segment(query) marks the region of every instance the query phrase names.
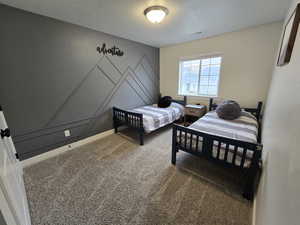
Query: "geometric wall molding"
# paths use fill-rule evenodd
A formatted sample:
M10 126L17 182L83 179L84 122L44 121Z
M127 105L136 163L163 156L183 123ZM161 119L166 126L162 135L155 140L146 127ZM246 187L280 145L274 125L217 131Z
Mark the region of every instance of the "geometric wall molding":
M0 4L0 18L1 34L0 49L0 72L1 76L0 89L0 102L3 107L10 127L17 151L22 159L27 158L107 130L112 129L112 105L127 109L143 105L156 103L159 92L159 50L149 46L120 38L46 17L37 15ZM117 45L125 54L121 57L108 55L102 56L96 50L96 46L104 42L109 46ZM72 137L64 137L64 129L69 129ZM15 46L16 51L9 46ZM21 36L23 41L18 41Z

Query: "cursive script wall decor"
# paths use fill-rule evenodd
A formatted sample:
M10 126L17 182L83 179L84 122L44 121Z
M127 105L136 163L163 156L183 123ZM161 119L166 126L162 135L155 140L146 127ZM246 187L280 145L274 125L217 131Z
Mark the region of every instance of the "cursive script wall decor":
M102 53L103 55L110 54L113 56L115 55L119 56L123 56L124 54L124 52L120 50L120 49L115 46L111 47L113 48L106 49L106 45L107 44L103 43L101 49L98 45L97 50L100 54Z
M31 13L11 7L0 4L0 26L1 30L0 47L0 102L9 116L9 123L17 151L21 160L35 156L64 145L113 129L113 125L111 107L116 106L126 109L132 109L137 107L156 103L159 90L159 49L142 44L76 25ZM124 51L123 56L111 55L107 49L115 46ZM10 49L17 42L22 52L21 56ZM50 54L47 48L28 48L28 46L51 46ZM25 121L16 108L21 107L26 115ZM68 139L63 134L63 130L70 130L71 135ZM47 95L43 94L47 89L56 90ZM40 32L22 32L25 30L37 30ZM116 53L118 49L116 47L111 53ZM66 43L74 43L69 48ZM102 43L106 44L101 52ZM96 49L99 45L101 54ZM22 35L22 42L18 40ZM8 76L1 76L4 74L11 74ZM17 78L19 82L15 82Z

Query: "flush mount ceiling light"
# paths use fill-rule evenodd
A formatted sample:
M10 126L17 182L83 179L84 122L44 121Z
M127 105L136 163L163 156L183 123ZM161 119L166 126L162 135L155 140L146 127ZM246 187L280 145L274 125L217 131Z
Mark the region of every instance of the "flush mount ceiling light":
M160 6L152 6L144 10L144 14L149 21L153 23L160 23L165 17L169 12L169 11L166 7Z

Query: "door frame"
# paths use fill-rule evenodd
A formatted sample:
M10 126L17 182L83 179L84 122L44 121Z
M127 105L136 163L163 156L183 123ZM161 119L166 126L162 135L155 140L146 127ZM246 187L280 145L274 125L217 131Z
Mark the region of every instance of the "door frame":
M4 143L0 145L5 149L1 147L0 151L4 150L4 154L7 150L7 157L5 157L3 162L4 176L0 176L0 209L2 214L5 221L8 225L21 225L25 224L27 225L31 225L31 222L29 209L26 192L24 184L23 172L23 168L21 163L16 156L16 150L12 139L9 133L6 137L0 137L0 141ZM20 173L18 177L15 177L15 182L16 180L19 187L19 191L16 196L21 195L22 205L22 214L21 216L18 214L20 209L16 207L16 203L14 198L14 194L10 193L7 188L5 180L6 180L5 169L5 161L11 156L9 150L13 155L14 162L12 162L16 173ZM3 116L3 124L1 123L1 129L8 129L4 114L0 104L0 113L1 121ZM6 139L7 140L11 149L6 149L4 142ZM22 179L18 181L18 179Z
M15 217L12 211L3 192L2 188L2 184L0 184L0 209L4 219L7 225L9 224L14 225L19 225L16 221Z

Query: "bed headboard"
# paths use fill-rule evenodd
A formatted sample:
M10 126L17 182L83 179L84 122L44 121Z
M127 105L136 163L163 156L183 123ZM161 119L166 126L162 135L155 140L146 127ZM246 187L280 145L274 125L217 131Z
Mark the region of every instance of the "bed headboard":
M177 99L172 99L172 102L174 102L182 105L185 106L187 105L187 96L185 96L184 95L183 100ZM161 93L160 95L159 93L159 100L162 96Z
M259 101L257 105L257 108L241 108L243 109L248 112L249 112L256 117L259 122L261 115L261 113L263 102ZM212 111L216 109L218 105L219 104L214 103L214 99L212 98L210 98L209 105L209 111Z
M187 102L187 98L185 95L183 100L180 100L172 99L172 103L173 102L180 104L184 106L186 106Z

